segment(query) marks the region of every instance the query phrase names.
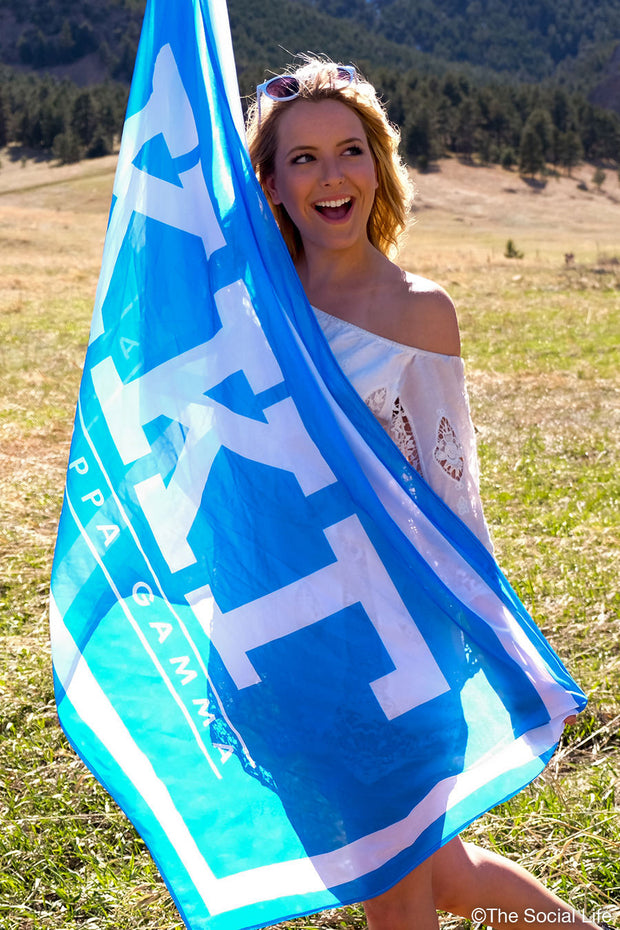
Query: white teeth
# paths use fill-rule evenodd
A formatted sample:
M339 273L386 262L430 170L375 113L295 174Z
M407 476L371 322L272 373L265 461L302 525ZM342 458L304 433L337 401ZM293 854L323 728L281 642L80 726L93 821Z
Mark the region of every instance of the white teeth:
M339 207L344 205L350 202L351 198L347 197L348 198L342 198L335 200L326 201L318 202L314 205L317 207Z

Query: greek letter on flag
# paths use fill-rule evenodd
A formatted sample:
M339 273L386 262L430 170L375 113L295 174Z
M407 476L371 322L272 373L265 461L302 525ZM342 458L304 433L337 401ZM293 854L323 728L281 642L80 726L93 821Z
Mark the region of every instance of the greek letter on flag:
M151 0L147 8L119 159L90 340L78 405L52 579L51 629L59 717L71 743L143 835L189 929L241 930L377 895L484 812L516 792L540 772L556 745L566 716L584 704L583 696L525 612L487 551L411 469L341 373L324 340L251 170L243 143L225 6L221 0Z

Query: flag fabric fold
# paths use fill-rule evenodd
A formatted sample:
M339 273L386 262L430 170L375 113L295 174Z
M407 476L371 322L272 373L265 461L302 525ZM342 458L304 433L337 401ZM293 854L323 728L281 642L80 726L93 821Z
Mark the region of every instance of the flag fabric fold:
M259 926L379 894L486 810L514 794L541 771L558 741L565 717L584 706L585 698L525 611L489 553L409 466L341 372L324 340L250 166L245 146L224 4L221 0L149 0L121 146L87 357L81 386L52 576L51 631L59 719L75 749L135 824L148 845L189 929L237 930Z

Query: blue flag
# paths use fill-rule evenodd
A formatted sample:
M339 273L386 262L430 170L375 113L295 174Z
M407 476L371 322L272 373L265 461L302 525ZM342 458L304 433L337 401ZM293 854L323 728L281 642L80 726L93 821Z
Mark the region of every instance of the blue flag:
M557 743L566 717L586 700L522 607L489 553L411 468L343 375L329 350L254 176L245 150L225 8L222 0L151 0L146 12L119 159L90 340L78 405L52 579L51 626L58 715L72 745L138 828L151 851L189 929L233 930L260 926L381 893L486 810L512 795L541 771Z

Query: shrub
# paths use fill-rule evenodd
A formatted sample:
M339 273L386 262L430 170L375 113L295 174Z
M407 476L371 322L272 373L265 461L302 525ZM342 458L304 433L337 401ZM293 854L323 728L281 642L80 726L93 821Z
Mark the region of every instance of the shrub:
M515 259L519 259L523 258L523 252L519 251L516 247L512 239L508 239L506 245L504 255L506 258Z

